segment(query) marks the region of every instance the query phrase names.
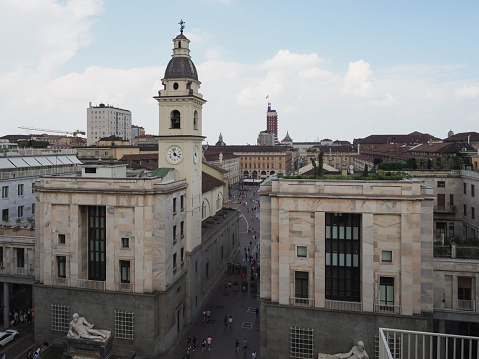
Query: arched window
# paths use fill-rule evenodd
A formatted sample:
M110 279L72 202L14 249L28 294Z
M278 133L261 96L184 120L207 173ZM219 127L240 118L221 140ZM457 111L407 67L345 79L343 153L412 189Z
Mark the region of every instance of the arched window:
M181 41L179 41L178 44L178 48L181 48Z
M257 171L253 171L252 174L252 178L255 179L257 178Z
M181 128L180 123L180 112L177 110L173 110L170 115L171 120L171 124L170 128L176 129L180 129Z
M194 116L193 120L194 130L198 130L198 111L195 110L194 112Z
M270 174L270 175L274 175L275 173L275 171L271 171Z

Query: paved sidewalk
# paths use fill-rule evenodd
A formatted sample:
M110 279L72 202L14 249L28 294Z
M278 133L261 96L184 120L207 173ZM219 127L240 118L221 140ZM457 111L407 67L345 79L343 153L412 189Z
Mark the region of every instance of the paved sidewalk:
M250 292L235 291L225 291L225 283L237 280L241 283L240 275L227 274L225 269L225 273L206 302L204 310L211 310L211 318L209 323L204 322L201 313L187 326L182 334L168 352L160 358L182 359L187 351L187 338L196 336L197 342L196 351L190 350L190 358L251 358L251 354L254 349L259 356L259 348L260 336L259 327L260 319L256 312L256 308L259 308L259 278L258 282L258 292L254 294ZM240 200L244 203L237 205L240 212L246 219L240 218L240 248L233 262L248 266L248 282L251 274L251 263L244 260L244 246L248 247L252 241L252 248L251 252L254 258L259 242L259 209L252 211L253 206L258 207L259 196L256 192L256 187L251 187L251 191L245 192L247 197ZM212 338L211 350L202 351L201 345L202 339L207 339L209 334ZM224 327L224 316L233 316L233 325ZM235 354L235 342L236 338L240 343L239 354ZM253 231L248 232L248 226L256 231L257 238L253 240ZM247 350L245 354L242 341L247 338ZM245 201L248 201L249 212L246 209ZM238 191L233 191L236 198ZM256 201L252 201L253 197Z

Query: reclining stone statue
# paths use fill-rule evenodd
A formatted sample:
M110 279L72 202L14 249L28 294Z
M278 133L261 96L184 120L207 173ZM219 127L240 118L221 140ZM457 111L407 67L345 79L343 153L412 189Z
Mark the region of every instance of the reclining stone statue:
M353 346L351 350L349 352L345 353L331 354L327 354L319 353L318 355L318 359L369 359L369 357L366 351L365 350L364 344L362 341L358 341L357 345Z
M74 313L72 321L70 323L69 331L67 337L79 339L86 339L104 341L110 336L111 332L107 330L103 330L93 329L94 325L89 323L84 317L80 317L78 313Z

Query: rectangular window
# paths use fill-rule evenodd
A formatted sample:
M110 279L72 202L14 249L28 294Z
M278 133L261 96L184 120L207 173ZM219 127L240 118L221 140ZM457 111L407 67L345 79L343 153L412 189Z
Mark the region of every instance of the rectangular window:
M17 212L18 218L22 218L24 215L24 206L18 206L17 208Z
M64 234L58 234L58 243L63 244L67 243L66 242L66 235Z
M115 338L131 340L134 340L134 312L115 311Z
M297 246L297 257L307 257L307 247L305 246Z
M437 194L437 205L438 209L444 209L445 207L445 194Z
M307 272L296 271L295 274L295 298L308 298L309 286L309 273Z
M7 209L3 209L2 212L2 221L7 222L9 221L9 210Z
M463 206L463 215L466 216L467 216L467 206L465 203Z
M475 185L473 184L471 184L471 196L474 197L475 197Z
M361 216L357 214L331 213L326 213L325 254L326 265L325 268L325 292L326 299L356 302L360 302L360 228Z
M2 189L2 197L3 199L8 198L9 194L9 187L7 186L3 186Z
M123 237L122 239L121 237L122 248L129 248L129 238L125 237Z
M120 265L121 279L121 283L130 283L130 261L128 261L120 260Z
M380 305L394 306L394 278L392 277L380 277Z
M181 263L183 266L184 260L184 248L181 248L181 253L180 255Z
M91 280L106 281L106 206L88 206L88 279Z
M32 183L31 190L32 193L35 193L35 183Z
M176 203L177 205L176 201L177 202L176 198L173 198L173 213L174 215L177 211L176 210Z
M467 194L467 185L465 182L463 185L463 194Z
M70 307L65 305L51 304L51 330L54 331L69 332L69 324L71 320L69 312Z
M206 265L206 278L210 277L209 276L209 262L207 262Z
M290 327L290 358L313 359L314 357L314 329L294 327Z
M384 250L382 251L381 252L381 261L384 262L392 262L392 251Z
M454 237L454 223L449 223L449 237Z
M58 256L57 259L57 263L58 277L62 278L66 278L66 256Z
M18 196L23 196L24 194L24 184L19 184L18 187Z
M437 187L440 188L444 188L445 186L445 181L437 181Z
M450 205L453 206L454 204L454 195L452 194L450 194Z
M184 211L184 195L181 195L180 200L180 205L181 211Z
M185 235L184 230L184 222L183 220L180 224L180 234L181 238L184 238L184 233Z
M175 252L173 255L173 270L176 271L177 267L177 255Z
M173 233L172 235L173 239L173 243L175 243L177 239L177 226L175 226L177 225L173 226Z
M25 265L24 249L22 248L16 248L17 256L17 267L23 268Z
M458 309L467 310L474 310L474 305L472 300L472 296L473 280L471 277L458 277L458 294L457 298L458 300L457 305Z
M474 221L475 217L475 207L471 207L471 219L473 219Z

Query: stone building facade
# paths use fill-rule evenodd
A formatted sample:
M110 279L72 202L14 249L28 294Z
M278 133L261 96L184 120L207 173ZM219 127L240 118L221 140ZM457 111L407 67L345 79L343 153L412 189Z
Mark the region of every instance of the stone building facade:
M295 355L294 350L331 353L340 352L344 345L363 340L369 351L373 348L377 328L381 326L428 331L432 330L433 294L432 268L433 264L433 190L417 181L350 181L273 179L266 180L261 187L261 358L288 358Z
M162 81L164 87L155 98L159 103L158 169L150 176L128 176L125 165L83 165L81 177L43 177L36 191L38 209L36 219L41 225L36 234L35 264L37 268L34 287L36 340L60 343L66 334L73 312L94 319L97 327L112 331L114 352L153 358L165 353L192 318L202 310L204 301L238 248L238 211L222 207L226 192L222 172L214 172L218 178L203 172L202 161L202 105L206 102L198 91L200 83L194 66L189 55L189 40L181 33L174 40L173 54Z

